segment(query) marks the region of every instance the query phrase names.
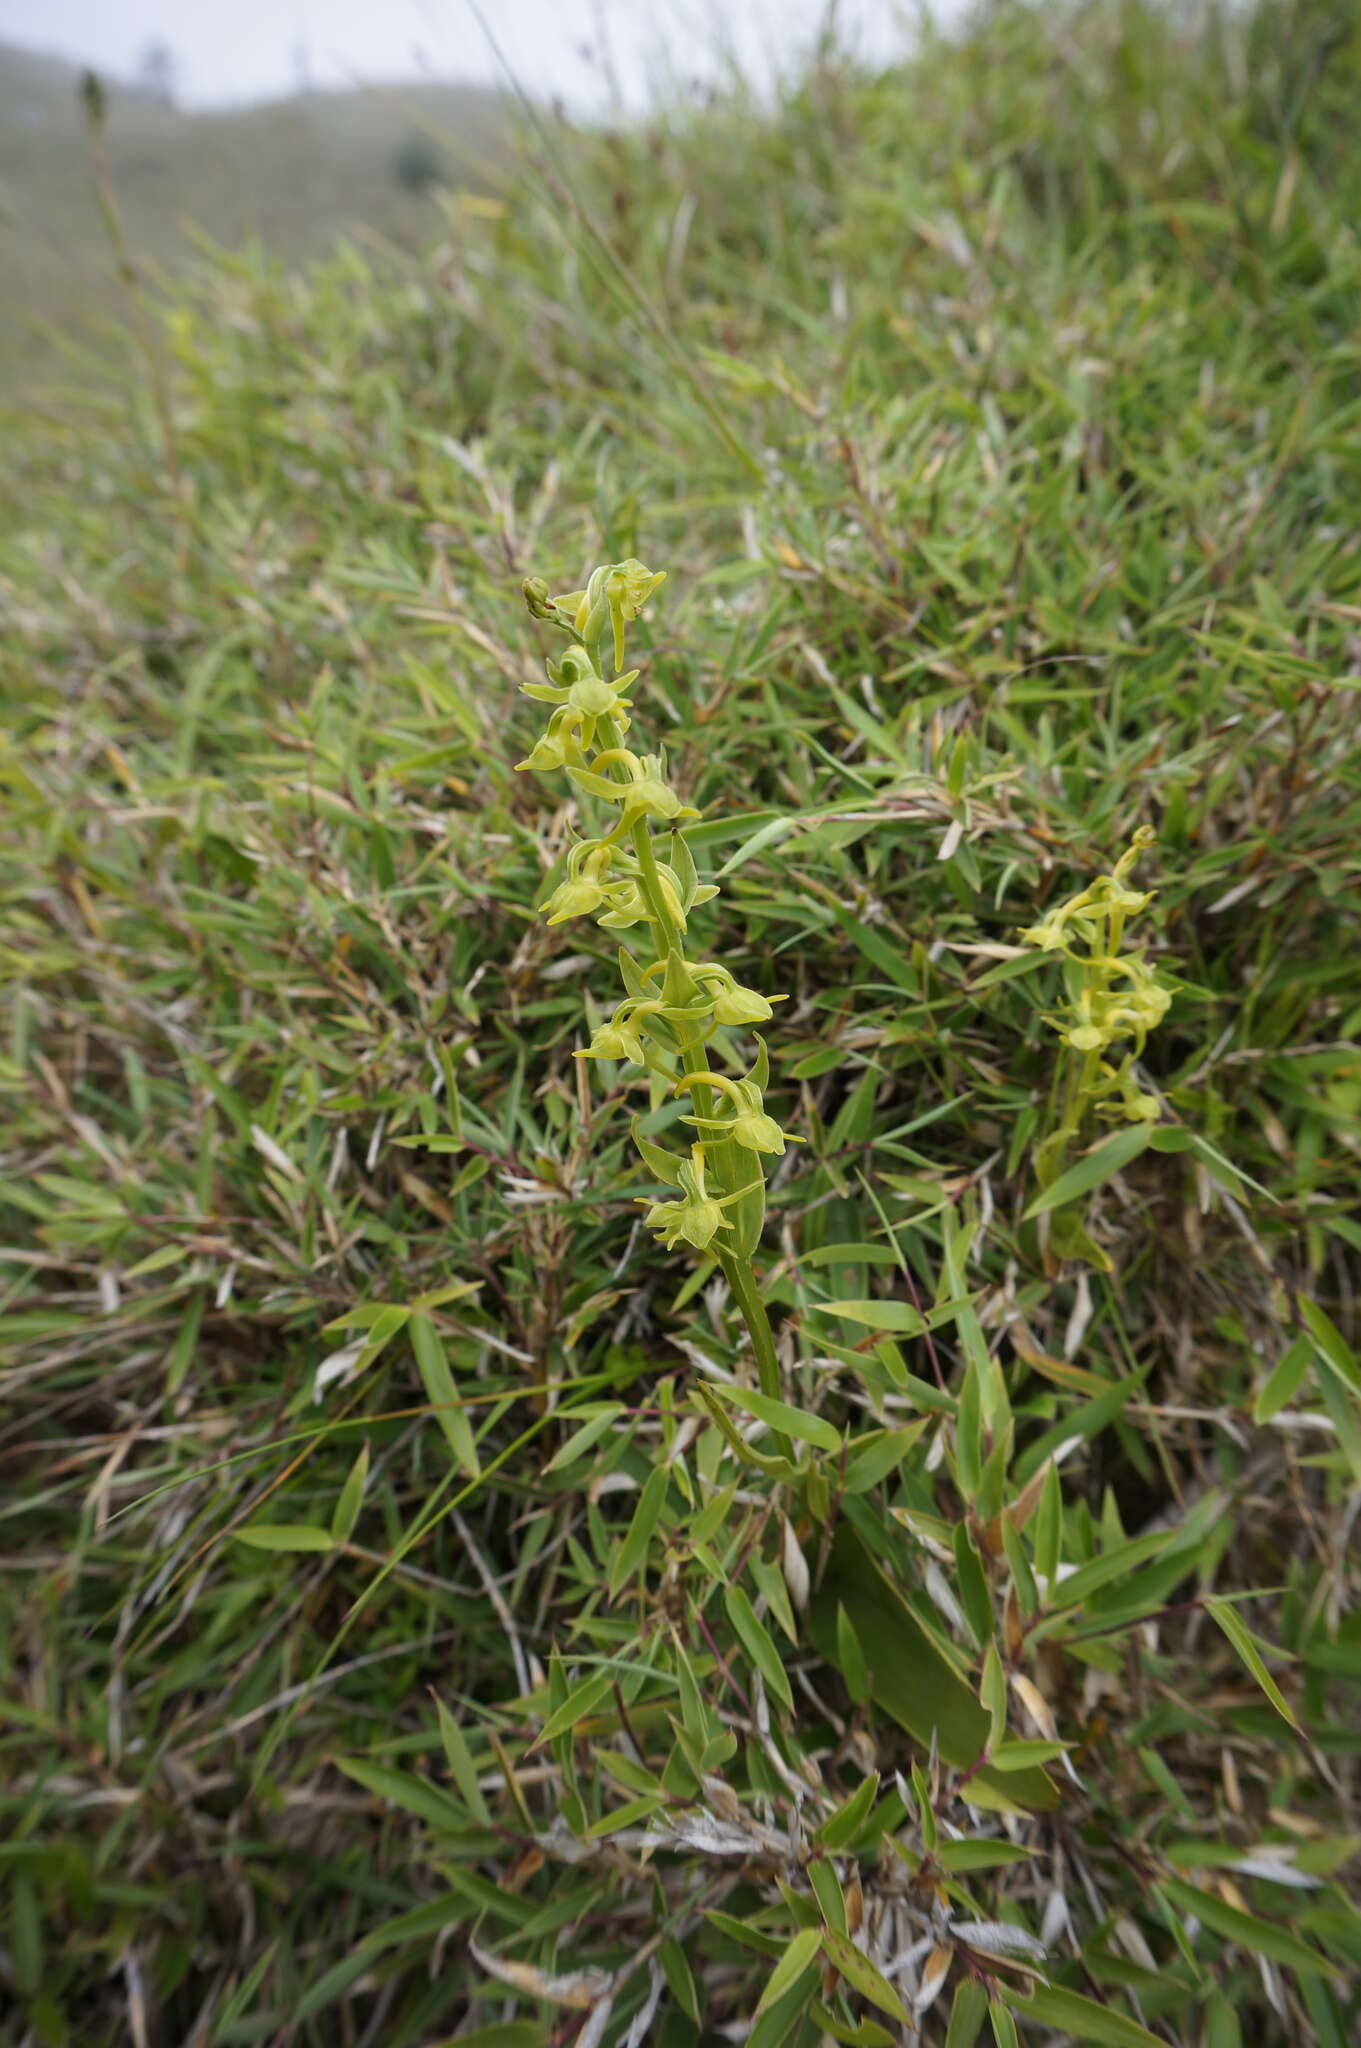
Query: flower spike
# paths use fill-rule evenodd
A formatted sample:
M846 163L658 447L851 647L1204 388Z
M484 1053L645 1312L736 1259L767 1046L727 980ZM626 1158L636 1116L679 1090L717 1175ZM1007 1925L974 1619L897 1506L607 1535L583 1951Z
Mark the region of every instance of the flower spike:
M675 1198L648 1204L647 1223L670 1245L684 1242L732 1267L750 1261L765 1216L761 1160L784 1153L788 1137L763 1102L768 1066L758 1038L756 1065L740 1082L708 1069L706 1047L717 1031L742 1031L768 1022L781 995L766 996L715 962L689 963L684 952L690 914L719 893L698 871L683 828L700 814L684 802L670 780L664 753L636 751L626 743L640 671L625 668L626 631L666 579L633 557L594 568L582 589L554 597L543 579L527 579L523 595L532 618L565 632L568 644L546 664L546 680L525 683L524 694L550 708L547 726L518 767L529 772L565 771L579 796L610 807L616 821L602 836L573 844L562 877L542 907L550 926L588 915L609 930L645 929L642 960L620 954L626 996L576 1056L642 1067L698 1099L685 1119L701 1133L683 1160L635 1133L643 1158L677 1190ZM771 1377L774 1352L762 1348L762 1373ZM707 1114L715 1096L725 1097L721 1114Z

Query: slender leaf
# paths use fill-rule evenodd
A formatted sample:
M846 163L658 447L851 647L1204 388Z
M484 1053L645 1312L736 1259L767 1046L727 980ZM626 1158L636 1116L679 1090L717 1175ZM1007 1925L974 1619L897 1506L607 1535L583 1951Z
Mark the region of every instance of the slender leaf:
M1218 1894L1170 1876L1159 1880L1159 1888L1169 1902L1251 1955L1262 1955L1301 1971L1327 1974L1333 1966L1287 1930L1227 1904Z
M715 1389L720 1397L763 1422L773 1431L810 1444L819 1449L834 1453L841 1449L841 1437L835 1427L820 1416L808 1414L781 1401L754 1391L720 1384Z
M1029 1204L1024 1217L1031 1219L1074 1202L1114 1176L1143 1152L1149 1144L1148 1126L1141 1124L1118 1131L1095 1146Z
M335 1540L327 1531L303 1525L274 1524L247 1525L232 1532L237 1541L257 1549L280 1552L326 1552L335 1548Z
M725 1596L725 1604L730 1621L753 1664L760 1672L768 1688L785 1707L793 1711L793 1693L782 1660L771 1637L757 1616L745 1592L739 1586L729 1586Z
M1075 2042L1094 2044L1092 2048L1166 2048L1165 2042L1142 2025L1109 2006L1062 1987L1035 1985L1025 1996L1014 2000L1015 2008L1024 2016L1070 2035Z
M774 2005L796 1984L818 1955L821 1949L822 1931L819 1927L808 1927L796 1934L780 1956L763 1989L756 2008L758 2015Z
M1229 1641L1274 1708L1290 1725L1298 1730L1299 1724L1294 1712L1270 1673L1252 1635L1230 1602L1207 1598L1206 1609Z
M470 1477L478 1477L481 1469L471 1424L449 1365L443 1344L433 1323L423 1311L410 1314L407 1325L419 1373L436 1418L450 1446L460 1470Z

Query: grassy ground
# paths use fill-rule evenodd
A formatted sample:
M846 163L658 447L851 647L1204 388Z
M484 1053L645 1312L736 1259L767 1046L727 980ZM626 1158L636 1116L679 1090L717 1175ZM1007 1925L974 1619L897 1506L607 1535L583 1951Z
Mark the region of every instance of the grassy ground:
M541 160L500 213L451 205L438 251L401 269L345 254L304 274L224 259L175 304L165 405L142 377L122 410L52 421L14 453L19 519L0 542L6 629L4 1517L0 1696L5 2042L414 2044L898 2042L1290 2044L1355 2040L1361 1369L1357 1367L1361 577L1358 39L1350 9L1282 3L1188 27L1138 5L999 12L960 43L877 78L826 60L770 119L739 103ZM570 812L512 766L539 723L517 694L548 650L517 589L634 553L671 574L643 629L639 723L664 734L724 897L695 924L740 979L792 994L769 1029L773 1105L807 1143L779 1164L762 1262L797 1453L713 1419L706 1383L750 1420L750 1362L721 1283L639 1233L629 1073L572 1061L616 980L608 934L535 916L565 852ZM1160 1120L1138 1156L1087 1155L1080 1217L1109 1268L1047 1259L1029 1207L1057 1069L1061 969L1016 936L1109 865L1142 823L1147 955L1176 996L1140 1067Z
M202 236L231 247L251 238L290 262L318 256L355 227L400 246L423 247L438 225L432 198L411 176L420 162L443 182L483 189L496 182L507 155L507 111L495 95L474 90L418 86L317 93L238 111L183 113L129 87L108 86L107 149L132 249L148 277L181 272ZM0 300L0 392L37 394L81 367L83 353L103 364L120 307L115 271L96 202L75 66L0 44L0 257L6 281Z

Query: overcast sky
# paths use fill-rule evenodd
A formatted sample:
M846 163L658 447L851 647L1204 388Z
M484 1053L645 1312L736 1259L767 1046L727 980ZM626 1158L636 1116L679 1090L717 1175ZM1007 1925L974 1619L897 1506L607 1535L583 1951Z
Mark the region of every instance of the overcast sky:
M134 75L147 46L162 41L175 53L179 100L186 105L230 104L290 91L305 80L316 86L431 76L486 83L504 82L504 75L472 0L0 0L0 40L44 49L123 77ZM773 70L806 46L826 12L827 0L477 0L508 62L525 88L547 98L559 94L580 108L609 105L611 69L627 104L641 107L658 75L692 79L714 74L714 48L726 38L749 76L768 82ZM836 11L844 40L868 54L889 57L904 44L909 9L903 0L839 0Z

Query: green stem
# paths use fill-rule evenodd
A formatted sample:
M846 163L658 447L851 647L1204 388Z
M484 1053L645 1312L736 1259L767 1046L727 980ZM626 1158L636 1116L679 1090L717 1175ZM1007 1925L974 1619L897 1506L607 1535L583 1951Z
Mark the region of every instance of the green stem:
M659 949L685 963L680 933L665 903L649 826L646 817L639 815L634 818L631 830L632 845L640 866L642 888L651 908L653 920L658 926Z
M781 1399L779 1369L772 1329L750 1262L722 1254L720 1263L748 1329L756 1362L761 1393L772 1399ZM790 1448L786 1440L780 1437L782 1455L790 1456Z
M678 963L690 981L689 994L695 994L693 981L689 977L680 933L667 906L662 890L649 826L645 817L638 816L631 827L631 842L639 863L641 891L649 906L650 920L654 927L658 954ZM686 1020L676 1020L671 1025L680 1044L681 1071L708 1072L707 1052L702 1035ZM707 1113L711 1106L708 1089L700 1089L704 1099L697 1104L701 1113Z

